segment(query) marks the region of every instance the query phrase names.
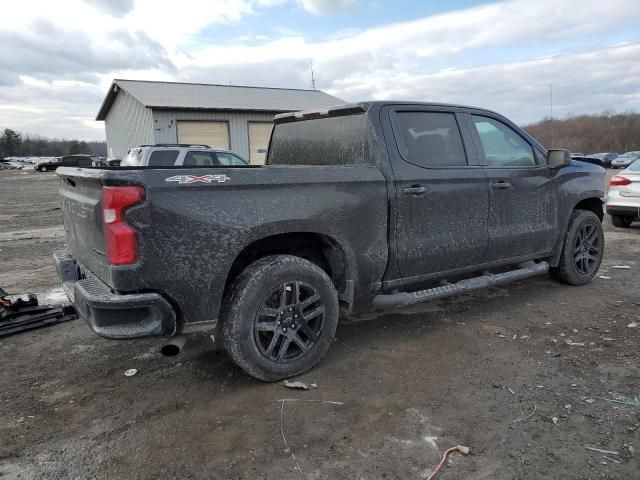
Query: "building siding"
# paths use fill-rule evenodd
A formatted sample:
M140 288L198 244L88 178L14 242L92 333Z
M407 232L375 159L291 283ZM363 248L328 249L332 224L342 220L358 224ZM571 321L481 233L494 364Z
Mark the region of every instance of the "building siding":
M152 124L153 115L150 109L145 107L136 99L124 90L120 90L105 119L105 132L109 158L124 158L130 148L140 145L154 143Z
M229 123L230 148L248 160L249 156L249 145L248 122L272 122L275 114L266 112L238 112L216 111L184 111L162 110L153 110L153 125L154 143L177 143L177 122L182 120L189 121L225 121Z

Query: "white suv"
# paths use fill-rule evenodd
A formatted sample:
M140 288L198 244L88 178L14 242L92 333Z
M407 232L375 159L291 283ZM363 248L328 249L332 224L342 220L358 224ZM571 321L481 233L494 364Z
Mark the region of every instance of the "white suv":
M159 167L178 166L190 167L195 166L222 166L247 165L248 162L233 152L227 150L213 149L206 145L164 144L158 144L154 145L144 145L130 149L127 155L120 164L120 166L136 167L143 166Z
M634 162L627 168L611 178L606 200L606 211L611 217L612 222L614 226L624 228L630 226L633 221L640 219L640 159Z

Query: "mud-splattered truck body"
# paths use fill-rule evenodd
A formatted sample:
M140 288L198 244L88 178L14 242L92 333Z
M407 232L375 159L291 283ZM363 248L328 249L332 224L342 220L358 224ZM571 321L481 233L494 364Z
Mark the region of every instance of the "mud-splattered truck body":
M58 168L67 249L54 254L62 283L79 312L97 334L112 338L173 335L198 330L217 330L234 360L252 375L269 380L297 374L311 367L328 350L340 310L398 306L532 275L548 270L569 284L585 283L598 271L603 245L601 229L604 170L592 164L572 162L564 150L547 150L509 120L488 110L451 105L398 102L371 102L276 116L266 164L262 166L168 168ZM590 225L586 232L571 233L576 221ZM582 234L591 235L590 242L576 243Z

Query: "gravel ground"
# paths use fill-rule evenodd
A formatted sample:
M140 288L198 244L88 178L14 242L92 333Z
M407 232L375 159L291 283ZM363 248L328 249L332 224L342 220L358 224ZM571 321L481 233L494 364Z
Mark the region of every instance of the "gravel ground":
M318 389L299 391L254 380L235 367L223 353L215 352L207 337L193 338L182 355L168 359L157 354L161 340L113 341L97 337L78 320L0 340L0 478L15 479L161 479L168 478L245 479L421 479L433 469L444 449L459 444L471 447L471 456L452 455L440 479L637 479L640 471L640 405L632 405L634 397L640 397L640 325L640 261L640 223L627 230L615 229L605 220L607 250L599 278L583 288L561 285L544 276L507 286L359 319L342 319L327 360L300 380L318 384ZM63 241L56 178L53 174L0 171L0 266L0 285L12 292L46 292L58 287L50 252ZM138 369L133 377L123 375L128 368ZM613 269L614 265L629 265L630 269ZM601 453L586 447L615 452Z

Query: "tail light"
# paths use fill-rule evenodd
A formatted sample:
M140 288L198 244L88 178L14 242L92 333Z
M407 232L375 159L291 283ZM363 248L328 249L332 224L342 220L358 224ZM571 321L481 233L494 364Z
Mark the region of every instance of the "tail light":
M628 185L632 183L628 178L622 176L616 175L614 175L610 180L610 186L623 186Z
M121 186L116 187L103 187L102 194L103 218L103 228L107 258L111 265L126 265L135 263L138 258L136 231L126 223L125 212L128 208L144 202L145 194L143 187L133 186Z

